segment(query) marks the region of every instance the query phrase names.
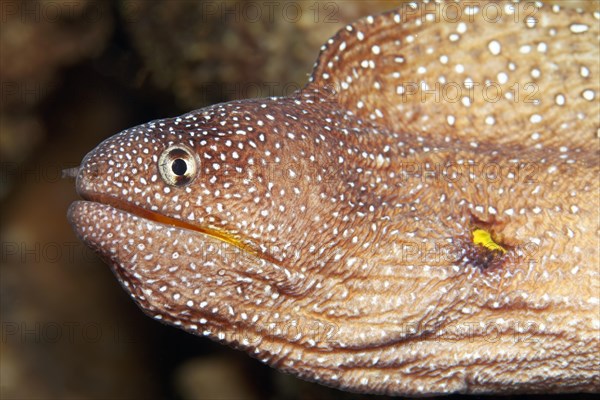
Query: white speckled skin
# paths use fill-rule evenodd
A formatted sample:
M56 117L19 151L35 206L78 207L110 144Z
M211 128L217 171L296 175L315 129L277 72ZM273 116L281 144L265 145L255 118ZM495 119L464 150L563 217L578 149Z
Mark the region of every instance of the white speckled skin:
M493 25L481 17L483 10L468 10L459 21L428 21L421 4L360 21L344 29L325 45L308 87L291 97L231 102L144 124L109 138L85 157L78 175L77 189L85 200L72 204L68 215L78 235L112 266L121 283L148 316L239 348L281 370L337 388L359 392L413 395L441 393L600 392L600 330L598 94L598 16L524 3L522 12L535 12L535 22L508 13ZM397 88L403 83L432 88L438 82L500 82L507 87L535 82L539 101L527 104L505 96L497 101L424 101ZM187 167L197 166L187 184L173 184L175 169L163 158L175 146L183 149ZM508 252L494 252L472 242L473 229L485 228ZM443 5L427 5L441 15Z

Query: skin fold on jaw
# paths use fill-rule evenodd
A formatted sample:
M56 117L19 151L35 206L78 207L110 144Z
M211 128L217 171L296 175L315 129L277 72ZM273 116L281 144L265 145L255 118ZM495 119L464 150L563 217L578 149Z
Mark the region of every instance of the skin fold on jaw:
M597 136L599 108L598 15L525 2L517 5L498 3L508 13L492 24L465 3L456 5L464 11L456 21L442 17L442 4L409 6L347 26L323 46L307 87L288 97L234 101L134 127L107 139L85 157L77 174L77 190L86 201L74 202L68 216L80 238L110 264L121 283L144 312L158 320L237 348L272 366L300 377L349 391L399 395L449 393L600 392L600 358L599 153ZM492 102L473 97L438 101L431 91L448 82L463 88L499 86L503 94ZM534 92L514 93L533 84Z

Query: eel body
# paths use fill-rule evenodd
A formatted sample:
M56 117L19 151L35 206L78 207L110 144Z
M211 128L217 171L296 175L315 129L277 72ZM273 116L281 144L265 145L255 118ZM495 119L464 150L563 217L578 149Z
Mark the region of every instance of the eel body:
M273 367L305 379L349 391L398 395L449 393L598 392L600 388L599 157L599 15L531 2L513 3L449 2L408 4L388 13L363 19L338 31L322 48L308 85L289 97L234 101L134 127L107 139L85 157L77 174L77 190L85 200L73 203L68 213L77 235L111 265L119 281L145 313L158 320L240 349Z

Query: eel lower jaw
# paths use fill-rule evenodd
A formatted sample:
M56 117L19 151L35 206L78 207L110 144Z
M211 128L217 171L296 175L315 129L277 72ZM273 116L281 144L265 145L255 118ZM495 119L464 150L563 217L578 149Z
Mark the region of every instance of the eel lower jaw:
M102 204L145 220L159 224L202 234L226 243L254 256L265 259L267 261L276 262L270 255L260 252L252 246L243 242L243 241L231 233L213 228L194 225L182 220L164 215L127 202L110 195L93 193L79 193L85 201Z

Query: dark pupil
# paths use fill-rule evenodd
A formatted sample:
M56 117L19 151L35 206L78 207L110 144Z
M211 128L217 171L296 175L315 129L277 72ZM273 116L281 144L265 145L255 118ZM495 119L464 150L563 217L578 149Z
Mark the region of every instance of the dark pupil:
M179 176L183 176L186 172L187 170L187 166L186 162L182 159L177 159L173 161L172 165L172 169L173 173Z

